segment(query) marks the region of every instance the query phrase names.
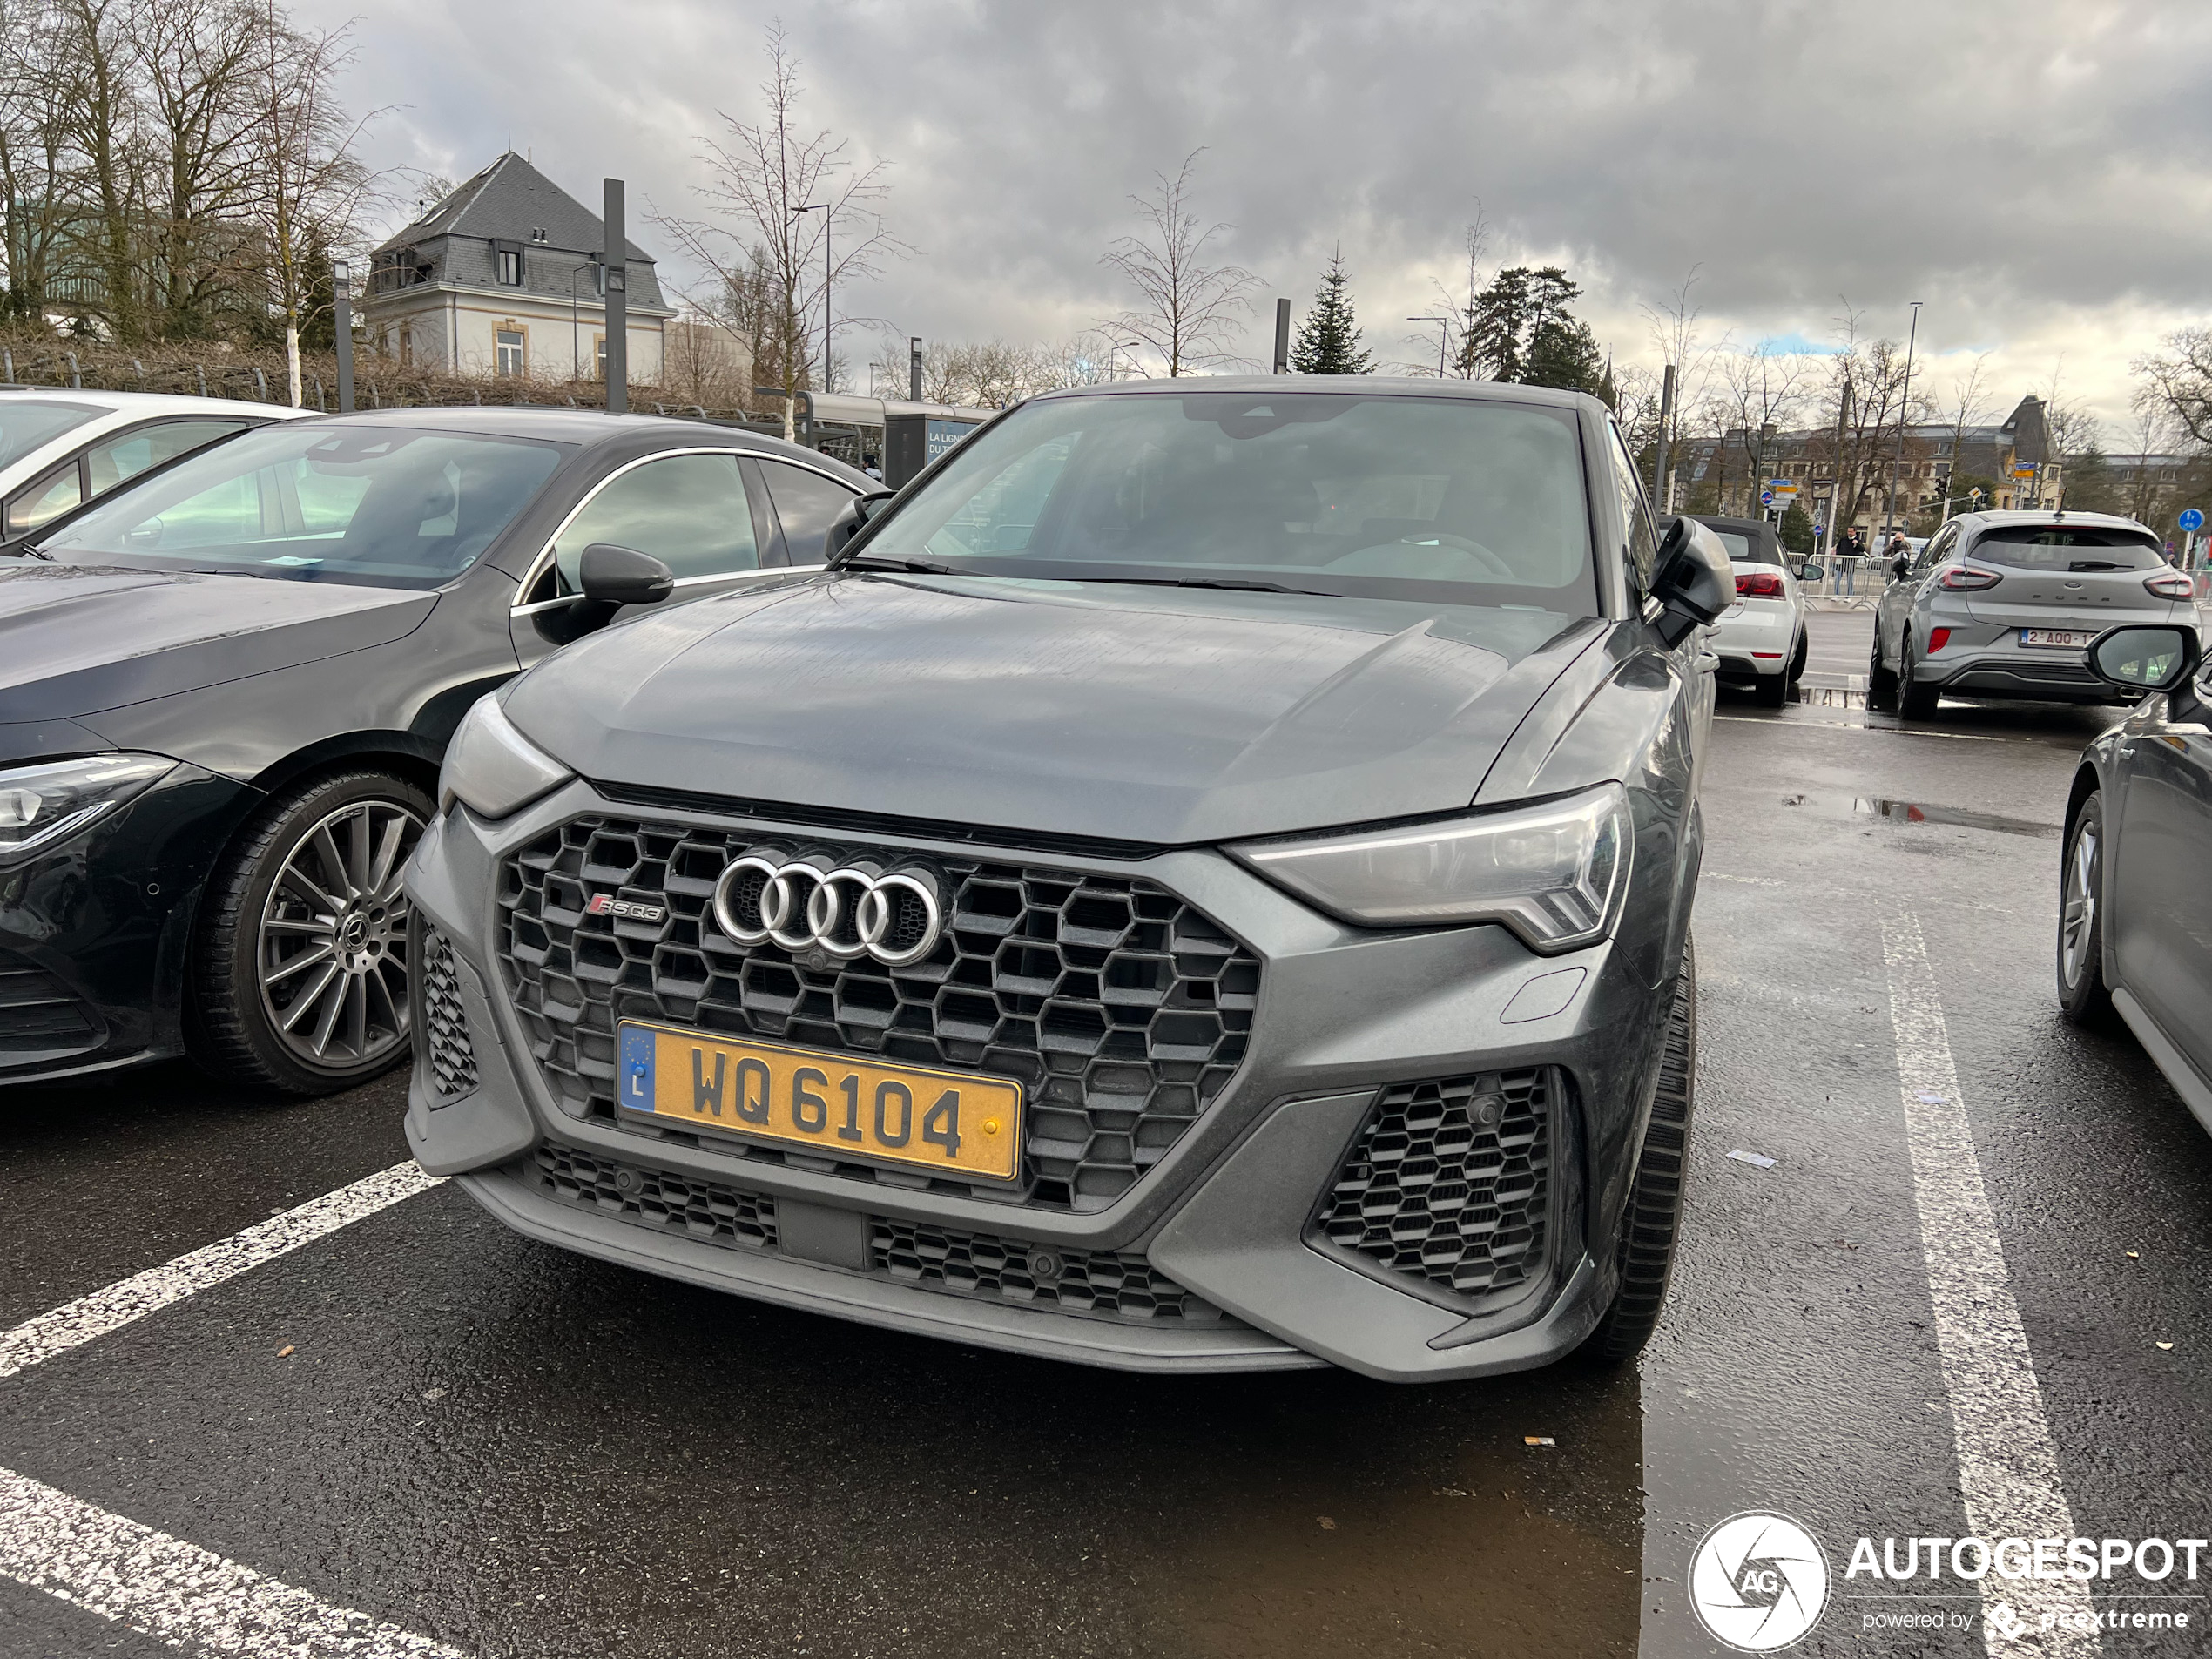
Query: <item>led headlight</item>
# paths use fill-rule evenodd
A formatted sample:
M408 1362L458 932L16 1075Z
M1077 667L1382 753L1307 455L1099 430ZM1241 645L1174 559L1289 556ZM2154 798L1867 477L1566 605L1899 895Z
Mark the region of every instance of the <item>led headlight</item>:
M456 799L483 818L496 819L504 817L568 780L573 772L526 739L508 719L494 695L480 698L464 716L448 748L440 779L440 807L448 812Z
M0 866L9 865L60 841L118 808L175 768L178 763L165 757L133 753L111 753L0 771Z
M1228 848L1231 854L1271 880L1343 921L1373 927L1417 927L1497 922L1508 927L1534 950L1548 954L1588 945L1608 935L1625 896L1635 838L1625 792L1614 783L1565 799L1416 826L1301 840L1249 843Z

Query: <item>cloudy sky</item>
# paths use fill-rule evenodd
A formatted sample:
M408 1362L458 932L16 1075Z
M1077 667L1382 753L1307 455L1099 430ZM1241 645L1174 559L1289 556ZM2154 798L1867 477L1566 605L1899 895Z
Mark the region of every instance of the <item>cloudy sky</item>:
M1244 351L1262 358L1272 295L1305 304L1331 246L1342 246L1369 343L1386 361L1422 361L1422 329L1402 320L1464 284L1463 228L1479 212L1491 227L1491 259L1564 263L1589 292L1582 311L1622 359L1656 361L1642 313L1696 272L1708 339L1829 341L1847 300L1874 332L1904 335L1908 300L1924 300L1919 343L1938 388L1981 351L2003 401L2052 384L2106 418L2107 447L2125 448L2129 362L2181 325L2212 321L2212 4L2203 0L1656 0L1306 3L891 0L779 6L737 0L388 0L354 25L360 51L345 88L355 108L388 106L368 140L376 165L465 178L509 145L590 204L607 173L629 179L633 206L697 212L698 137L759 113L764 28L779 16L802 68L806 118L890 164L889 226L921 252L837 307L932 339L1060 339L1109 318L1128 298L1098 255L1134 225L1128 195L1200 146L1199 208L1234 226L1220 246L1264 282ZM294 0L302 19L334 25L356 14L356 0Z

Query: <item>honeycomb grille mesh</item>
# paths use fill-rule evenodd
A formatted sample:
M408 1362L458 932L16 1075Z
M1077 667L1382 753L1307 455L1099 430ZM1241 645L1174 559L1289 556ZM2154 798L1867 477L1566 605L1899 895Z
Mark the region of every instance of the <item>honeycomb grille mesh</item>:
M418 981L421 1002L420 1028L427 1036L426 1052L433 1085L441 1098L451 1100L473 1091L478 1083L477 1065L463 1008L450 942L441 932L427 928L418 956L422 967Z
M956 1232L933 1226L875 1217L871 1220L872 1257L877 1270L902 1281L981 1298L1131 1320L1222 1324L1229 1319L1220 1310L1157 1272L1140 1253L1042 1250L988 1235Z
M709 1182L597 1158L581 1151L543 1143L535 1150L532 1167L538 1187L552 1196L661 1230L733 1248L772 1250L778 1241L772 1199Z
M871 1275L931 1291L1067 1314L1138 1322L1234 1326L1239 1322L1156 1271L1140 1253L1062 1250L871 1216ZM771 1252L779 1245L774 1199L708 1181L616 1161L550 1143L536 1147L523 1170L526 1180L553 1197L637 1224L730 1249Z
M546 1080L571 1114L612 1121L615 1023L633 1017L1013 1078L1023 1083L1028 1109L1022 1180L1014 1190L730 1142L732 1155L903 1186L1081 1211L1105 1209L1158 1162L1225 1086L1245 1051L1259 982L1258 960L1195 908L1150 881L961 859L936 860L948 920L943 937L929 956L904 968L729 940L712 917L712 891L726 864L748 850L852 861L870 849L590 815L546 833L506 860L501 876L499 950L509 994ZM600 893L668 912L659 922L584 913Z
M1481 1298L1518 1290L1540 1273L1545 1258L1552 1177L1553 1105L1560 1084L1548 1068L1388 1086L1383 1091L1320 1207L1315 1230L1333 1246L1457 1297Z

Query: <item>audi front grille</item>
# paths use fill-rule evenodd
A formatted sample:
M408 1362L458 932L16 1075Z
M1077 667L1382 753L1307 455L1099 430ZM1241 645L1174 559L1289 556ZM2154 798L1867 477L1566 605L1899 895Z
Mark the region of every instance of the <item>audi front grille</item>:
M509 995L545 1080L565 1110L583 1119L614 1123L615 1025L622 1018L652 1021L1017 1079L1028 1101L1022 1177L1014 1191L910 1171L840 1162L806 1151L715 1139L731 1155L880 1183L1077 1211L1103 1210L1126 1191L1184 1136L1228 1082L1246 1050L1261 969L1256 957L1193 907L1153 881L839 841L651 823L595 813L546 831L502 864L496 948ZM917 872L942 911L940 938L919 961L896 961L921 924L904 904L885 912L880 961L846 934L823 942L733 940L715 914L724 872L750 856L753 875L798 860L819 871ZM759 883L731 882L723 905L741 933L759 932Z

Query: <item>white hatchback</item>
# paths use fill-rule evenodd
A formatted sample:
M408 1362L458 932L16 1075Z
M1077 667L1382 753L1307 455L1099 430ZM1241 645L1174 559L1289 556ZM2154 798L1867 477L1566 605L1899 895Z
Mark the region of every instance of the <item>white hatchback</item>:
M1808 651L1804 600L1796 561L1781 545L1772 524L1754 520L1696 516L1722 540L1734 568L1737 598L1714 627L1710 647L1720 658L1719 678L1723 684L1750 687L1761 705L1781 708L1804 671Z
M314 413L287 407L216 398L71 388L0 387L0 553L24 536L147 469L254 426Z

